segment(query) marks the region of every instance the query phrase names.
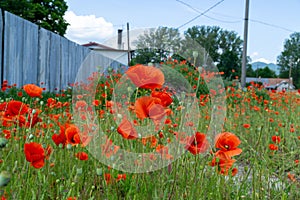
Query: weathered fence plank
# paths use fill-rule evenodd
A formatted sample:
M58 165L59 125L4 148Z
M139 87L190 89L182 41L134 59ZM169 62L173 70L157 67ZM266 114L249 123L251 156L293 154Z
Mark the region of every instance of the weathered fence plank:
M22 86L23 76L22 77L23 71L23 64L22 66L23 59L23 55L22 51L23 45L22 37L23 33L23 28L24 20L21 18L10 13L5 11L4 40L4 52L3 63L4 61L3 68L3 76L4 80L8 80L9 84L15 84L19 87Z
M39 35L38 40L39 40L39 44L38 67L38 84L39 82L41 86L46 88L49 92L50 79L49 66L48 68L50 61L50 34L51 32L45 29L41 28L39 31Z
M48 67L49 67L50 76L49 77L50 81L49 90L52 91L56 91L60 89L61 89L61 37L58 35L51 32L50 35L50 49L49 60L50 62Z
M0 10L0 83L1 85L3 81L2 66L2 57L3 51L2 47L3 41L3 33L4 27L3 29L4 21L2 16L3 14L1 8Z
M72 49L70 49L70 43L67 39L63 38L61 40L61 67L61 87L63 88L67 88L69 84L70 79L69 75L71 70L70 64L71 66L72 60L67 59L70 57L70 51L72 51Z
M51 32L8 12L4 12L4 18L0 11L0 81L8 80L9 84L16 84L17 88L23 86L24 84L33 83L46 88L47 91L56 91L65 89L74 82L79 69L87 55L92 51L88 48L75 43L65 38Z
M23 78L22 85L31 83L40 85L39 84L38 79L38 37L39 30L38 32L38 26L25 20L24 21L23 37L19 37L22 38L23 45L22 49L23 59L22 63L23 73Z

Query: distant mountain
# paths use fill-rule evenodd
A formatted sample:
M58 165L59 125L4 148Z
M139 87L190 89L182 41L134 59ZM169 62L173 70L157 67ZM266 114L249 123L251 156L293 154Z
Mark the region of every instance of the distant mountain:
M276 75L279 75L280 67L280 66L273 63L269 63L269 64L262 62L253 62L255 63L251 63L253 71L254 70L255 70L259 68L265 68L267 65L271 70L275 71Z

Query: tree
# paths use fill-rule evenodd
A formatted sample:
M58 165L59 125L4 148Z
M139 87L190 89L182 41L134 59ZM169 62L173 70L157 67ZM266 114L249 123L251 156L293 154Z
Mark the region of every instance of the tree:
M292 34L291 34L289 39L285 40L284 46L284 50L281 53L277 58L277 63L280 67L280 72L279 77L284 78L289 78L290 74L293 79L293 81L294 85L298 88L300 88L300 32L296 32Z
M0 7L5 10L19 16L36 24L44 28L49 30L62 36L66 33L66 31L68 24L63 17L68 8L67 3L63 0L0 0Z
M195 26L188 29L185 33L185 38L193 40L203 47L207 53L214 63L217 63L218 70L224 72L224 77L231 79L236 77L234 76L239 76L241 69L242 44L244 42L240 38L236 32L224 30L216 26Z
M138 36L137 40L133 42L137 45L136 46L137 50L134 52L132 62L135 63L145 64L151 62L157 63L165 60L173 54L176 54L181 47L181 38L179 30L174 28L163 27L159 27L155 29L154 28L150 29L142 35Z
M277 76L275 72L275 71L272 70L267 66L263 68L260 68L256 69L254 73L255 73L257 77L266 78L276 78Z
M252 67L252 65L248 64L246 68L246 76L249 77L256 77L256 74Z

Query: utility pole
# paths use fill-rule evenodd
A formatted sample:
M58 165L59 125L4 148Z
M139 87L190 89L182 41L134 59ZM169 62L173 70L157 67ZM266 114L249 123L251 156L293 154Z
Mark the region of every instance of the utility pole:
M245 14L244 25L244 31L243 46L242 63L241 83L241 87L244 88L246 85L246 72L247 54L247 45L248 31L248 27L249 9L249 0L246 0Z
M128 66L130 66L130 46L129 33L129 23L127 23L127 38L128 52Z

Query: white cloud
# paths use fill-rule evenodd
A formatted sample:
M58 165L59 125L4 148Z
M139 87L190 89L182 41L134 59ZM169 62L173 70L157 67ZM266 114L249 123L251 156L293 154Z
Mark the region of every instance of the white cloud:
M258 56L259 55L258 52L254 52L249 56L252 58L254 58Z
M97 17L94 15L85 15L79 16L75 14L75 13L71 11L67 11L64 17L66 21L70 24L67 29L65 37L77 43L81 44L91 42L99 42L105 39L114 35L114 31L113 24L109 22L108 22L102 17Z
M263 58L256 58L258 59L253 59L252 62L263 62L269 64L269 63L273 63L273 62L267 59Z
M268 64L271 63L276 63L274 62L273 62L265 58L261 57L260 57L258 52L254 52L250 54L251 61L252 63L255 62L263 62Z

